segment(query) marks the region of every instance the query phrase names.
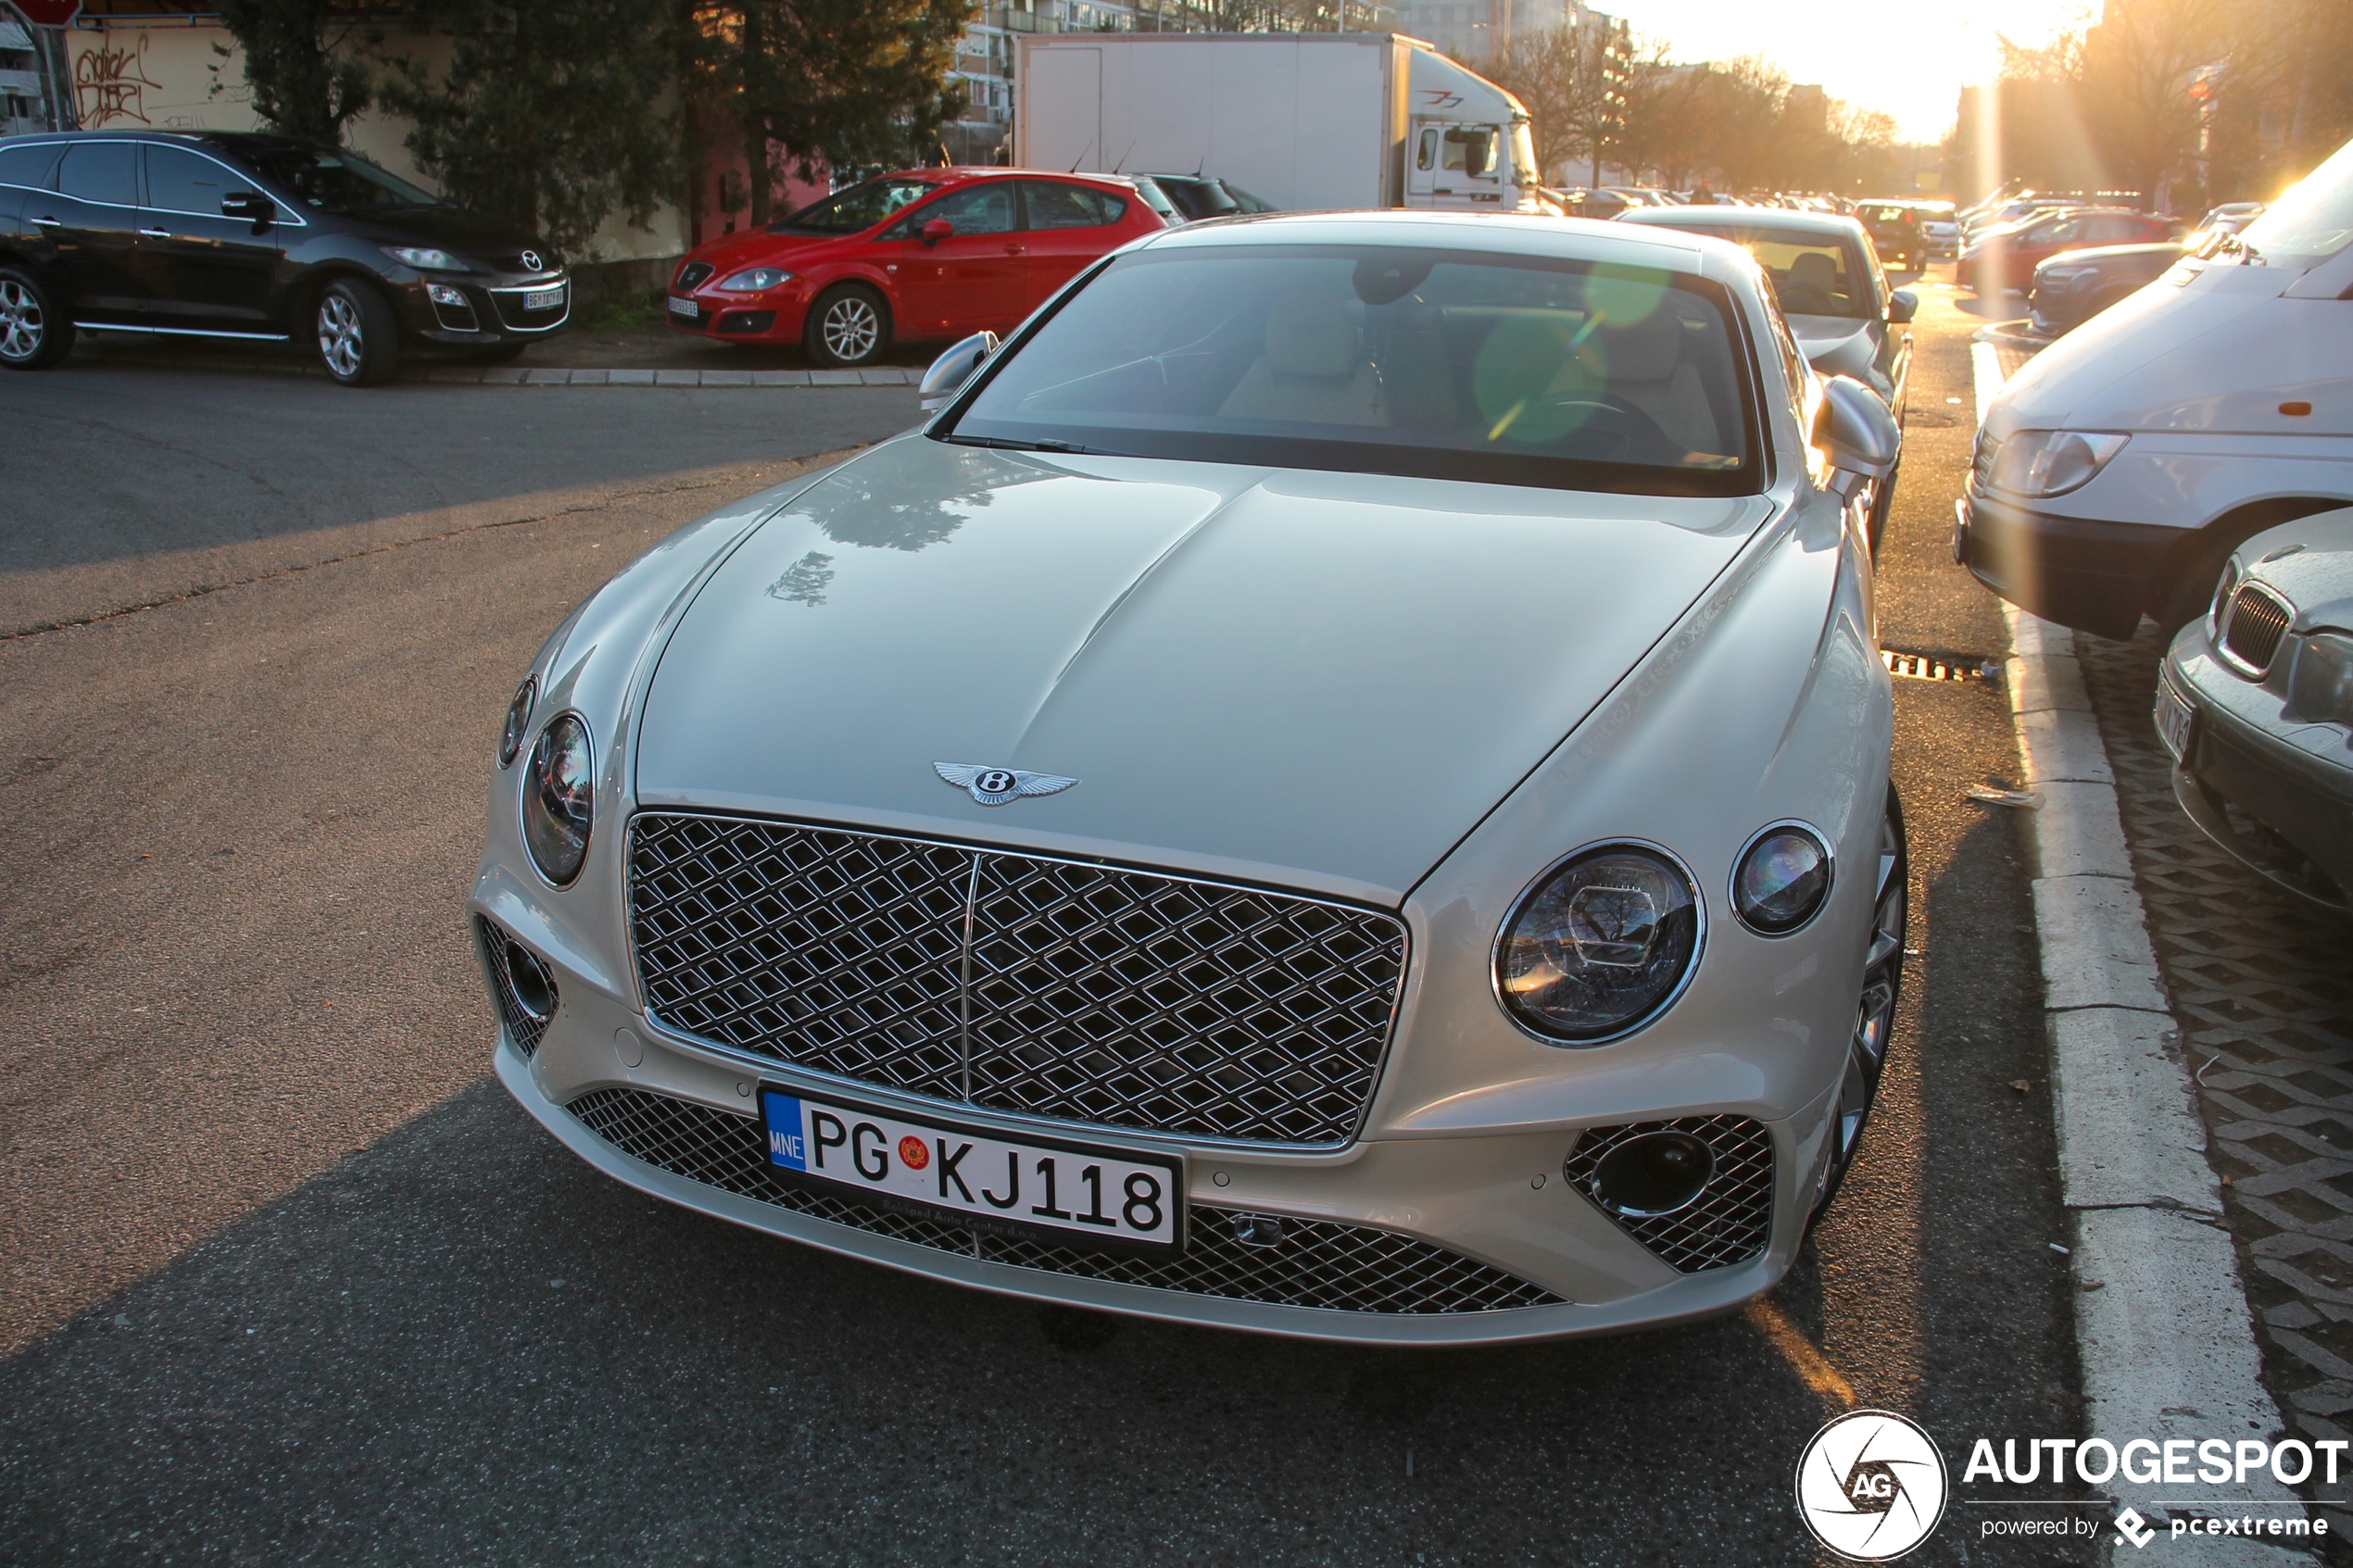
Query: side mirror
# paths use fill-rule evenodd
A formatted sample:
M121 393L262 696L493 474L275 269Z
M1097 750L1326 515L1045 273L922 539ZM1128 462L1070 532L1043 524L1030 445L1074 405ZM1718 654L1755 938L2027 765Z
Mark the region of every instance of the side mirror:
M994 332L983 331L956 343L937 358L925 371L919 387L919 407L924 413L932 413L946 406L970 379L988 355L1000 347L1000 340Z
M1888 408L1867 385L1851 377L1838 376L1828 379L1811 438L1815 446L1825 454L1833 471L1830 488L1843 499L1851 498L1866 483L1886 479L1894 471L1900 455L1901 433Z
M951 221L942 219L932 219L924 223L921 230L921 239L924 245L928 248L953 235L955 229Z
M1887 318L1890 324L1900 325L1910 323L1916 317L1919 302L1917 295L1911 290L1896 290L1892 293Z
M231 192L220 198L220 207L223 215L231 218L247 220L259 223L268 223L274 218L275 205L268 196L253 192Z

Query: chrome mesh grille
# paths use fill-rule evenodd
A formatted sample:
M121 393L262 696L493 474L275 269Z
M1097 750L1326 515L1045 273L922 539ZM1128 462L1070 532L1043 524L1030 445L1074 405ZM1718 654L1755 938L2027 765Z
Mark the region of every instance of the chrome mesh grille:
M911 839L701 814L642 813L631 824L629 894L633 941L650 1017L683 1033L829 1073L952 1101L1114 1127L1297 1145L1340 1144L1353 1135L1375 1086L1406 955L1403 926L1387 915L1254 889Z
M1150 1259L1095 1253L1042 1241L976 1231L951 1222L881 1210L829 1193L786 1185L768 1176L758 1121L632 1087L591 1091L566 1107L589 1130L623 1152L684 1177L837 1224L1006 1265L1189 1294L1327 1310L1390 1314L1457 1314L1558 1304L1562 1298L1525 1280L1434 1245L1378 1228L1284 1217L1274 1245L1254 1245L1239 1239L1245 1230L1265 1235L1264 1217L1197 1203L1189 1208L1189 1248L1181 1259Z
M1717 1115L1590 1129L1581 1135L1564 1167L1569 1181L1600 1208L1595 1175L1604 1155L1624 1141L1651 1133L1674 1130L1699 1138L1713 1153L1714 1170L1697 1202L1671 1215L1636 1219L1610 1213L1615 1223L1680 1273L1692 1273L1747 1262L1762 1253L1770 1236L1774 1174L1771 1137L1764 1124L1746 1118Z
M547 1026L548 1020L537 1017L522 1005L505 951L508 938L500 929L485 920L476 916L475 933L481 954L491 977L494 999L502 1022L521 1054L527 1059L534 1056Z
M2248 670L2259 675L2268 671L2293 616L2290 608L2258 583L2246 583L2236 591L2223 634L2224 648Z

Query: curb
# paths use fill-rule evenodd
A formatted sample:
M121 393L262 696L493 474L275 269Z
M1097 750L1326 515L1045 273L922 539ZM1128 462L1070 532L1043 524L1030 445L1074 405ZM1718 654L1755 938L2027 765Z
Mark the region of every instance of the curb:
M2076 1327L2088 1435L2124 1440L2285 1436L2279 1410L2260 1380L2260 1357L2189 1071L2161 981L2122 830L2112 773L2076 657L2074 633L2003 604L2013 649L2005 669L2027 791L2035 794L2033 895L2063 1205L2072 1216ZM2203 1515L2297 1497L2263 1471L2243 1485L2188 1487L2113 1480L2102 1487L2162 1530L2171 1513L2162 1498L2194 1489ZM2167 1539L2167 1562L2309 1565L2311 1556L2265 1543L2199 1537ZM2003 381L1994 343L1980 336L1970 349L1979 418ZM2124 1559L2120 1537L2104 1531L2095 1561Z

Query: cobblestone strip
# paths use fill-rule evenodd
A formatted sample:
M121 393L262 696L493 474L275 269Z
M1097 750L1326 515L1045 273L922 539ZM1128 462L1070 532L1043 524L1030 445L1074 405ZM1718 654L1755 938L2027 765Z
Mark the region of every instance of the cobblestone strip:
M2129 644L2080 638L2082 671L2115 775L2123 824L2160 968L2194 1071L2213 1161L2222 1175L2225 1222L2235 1241L2263 1354L2265 1377L2294 1435L2308 1440L2353 1438L2353 944L2340 926L2289 901L2206 838L2181 809L2171 786L2171 766L2148 715L2163 646L2152 628ZM2353 1510L2327 1509L2333 1531L2353 1536Z

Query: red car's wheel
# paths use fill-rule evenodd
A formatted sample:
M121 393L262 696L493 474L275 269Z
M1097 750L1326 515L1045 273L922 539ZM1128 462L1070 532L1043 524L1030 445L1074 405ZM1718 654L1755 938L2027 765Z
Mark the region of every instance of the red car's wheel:
M860 283L844 283L824 292L812 306L804 327L804 348L813 362L826 367L855 368L876 363L890 347L892 332L888 305L875 290Z

